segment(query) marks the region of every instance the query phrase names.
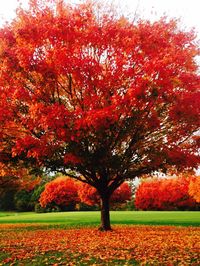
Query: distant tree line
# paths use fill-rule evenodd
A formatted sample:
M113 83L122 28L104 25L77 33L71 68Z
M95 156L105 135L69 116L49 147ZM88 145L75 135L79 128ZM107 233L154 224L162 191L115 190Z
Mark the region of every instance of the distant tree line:
M44 176L40 178L34 176L31 178L23 178L23 182L19 186L19 182L10 181L9 177L4 178L4 187L3 184L3 180L1 177L0 202L0 210L33 211L40 212L63 211L70 211L99 210L100 202L100 196L95 188L86 184L74 180L67 176ZM110 200L111 208L113 210L161 210L165 211L176 210L200 210L200 194L199 177L193 175L183 176L168 177L162 178L158 177L144 178L138 187L133 186L131 182L124 182L113 194Z

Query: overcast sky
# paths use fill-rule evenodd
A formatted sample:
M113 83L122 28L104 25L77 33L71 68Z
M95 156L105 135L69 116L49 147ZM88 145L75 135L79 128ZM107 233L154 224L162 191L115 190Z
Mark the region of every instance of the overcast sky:
M156 19L165 14L171 17L181 18L182 23L185 27L190 28L195 27L200 39L200 0L115 0L111 1L107 0L107 2L115 2L119 6L121 6L121 10L125 10L130 13L134 14L136 9L138 13L145 18ZM7 0L3 1L0 1L0 23L1 25L4 19L9 20L15 16L15 10L19 3L19 0ZM77 2L81 2L81 0L71 0L70 2L74 3ZM20 0L26 5L27 5L28 0Z

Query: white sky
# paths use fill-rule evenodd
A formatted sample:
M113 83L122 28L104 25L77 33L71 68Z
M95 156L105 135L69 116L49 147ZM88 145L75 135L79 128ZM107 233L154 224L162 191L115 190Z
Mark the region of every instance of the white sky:
M165 14L171 17L181 18L182 25L186 27L186 28L190 28L195 27L198 34L198 38L200 39L200 0L113 0L111 1L107 0L108 3L113 1L114 2L121 7L121 9L134 14L136 9L144 18L156 19ZM15 9L19 4L19 0L4 0L6 1L0 0L0 26L4 20L9 20L15 16ZM29 0L20 0L26 6L28 1ZM81 2L81 0L71 0L71 2Z
M170 17L180 18L184 26L191 28L191 27L195 27L199 34L200 36L200 0L126 0L122 1L118 0L115 0L116 2L121 3L126 3L126 4L130 11L133 7L137 7L140 12L140 14L146 18L154 19L158 19L160 16L167 15Z

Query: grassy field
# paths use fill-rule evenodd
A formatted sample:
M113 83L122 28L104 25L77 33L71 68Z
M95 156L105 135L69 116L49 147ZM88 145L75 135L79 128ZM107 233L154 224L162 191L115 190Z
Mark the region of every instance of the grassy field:
M200 212L170 212L148 211L144 212L128 211L112 211L111 214L111 223L114 224L135 225L133 224L156 225L165 225L200 226ZM0 224L7 223L38 223L59 224L69 226L94 226L99 224L100 220L100 212L69 212L47 213L34 213L28 212L24 213L4 212L0 212Z

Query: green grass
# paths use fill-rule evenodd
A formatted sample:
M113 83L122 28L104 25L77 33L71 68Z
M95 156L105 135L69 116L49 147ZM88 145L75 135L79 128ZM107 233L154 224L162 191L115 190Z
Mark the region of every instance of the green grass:
M13 212L9 211L5 212L7 211L3 212L0 211L0 217L11 216L15 214L14 210Z
M135 224L158 225L167 225L190 226L200 226L200 212L187 212L189 211L181 212L173 212L145 211L147 212L139 211L111 211L111 224L121 224L128 225ZM77 227L84 226L94 226L99 224L100 220L100 212L69 212L47 213L34 213L30 212L22 213L4 212L0 212L0 224L7 223L46 223L51 225L56 224L67 226L73 226Z

